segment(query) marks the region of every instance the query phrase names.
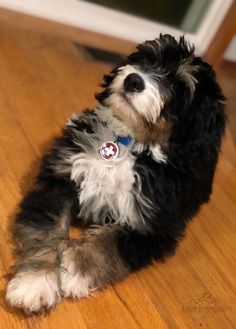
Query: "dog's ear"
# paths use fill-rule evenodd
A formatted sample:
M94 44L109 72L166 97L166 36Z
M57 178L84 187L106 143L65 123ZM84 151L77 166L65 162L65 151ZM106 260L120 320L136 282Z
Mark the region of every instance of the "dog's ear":
M198 131L198 136L206 139L208 143L213 144L218 148L219 148L222 136L224 134L225 128L226 117L224 109L225 98L223 94L222 90L217 81L215 73L212 67L200 59L201 65L199 66L199 70L197 76L198 84L197 82L195 94L192 103L192 111L196 113L198 119L199 116L199 126L197 127Z
M216 79L215 73L210 65L206 64L200 57L195 57L192 64L198 69L194 73L195 85L194 92L192 93L185 92L184 96L185 100L183 100L183 106L179 111L178 131L176 131L176 137L179 142L201 142L205 141L209 145L213 145L218 149L220 146L221 139L225 129L226 116L224 110L224 104L225 98L219 85ZM185 83L182 79L182 88Z

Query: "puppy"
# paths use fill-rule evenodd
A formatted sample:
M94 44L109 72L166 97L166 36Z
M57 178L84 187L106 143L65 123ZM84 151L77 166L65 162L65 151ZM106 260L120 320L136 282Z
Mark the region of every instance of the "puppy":
M202 204L208 201L211 193L213 178L223 133L225 128L224 99L212 68L199 57L194 55L194 48L187 43L183 37L178 40L169 35L161 35L158 39L141 44L122 64L104 77L103 91L95 96L99 102L98 108L71 117L59 138L55 142L50 152L44 156L39 174L34 186L21 203L21 209L16 218L15 238L19 243L18 251L19 259L14 276L8 284L6 298L11 305L21 308L27 312L36 312L54 307L62 296L77 298L86 297L96 288L102 289L123 279L131 272L141 269L155 260L162 260L167 256L173 254L179 241L183 237L187 222L196 214ZM88 226L88 230L79 240L69 241L68 234L70 225L74 220Z

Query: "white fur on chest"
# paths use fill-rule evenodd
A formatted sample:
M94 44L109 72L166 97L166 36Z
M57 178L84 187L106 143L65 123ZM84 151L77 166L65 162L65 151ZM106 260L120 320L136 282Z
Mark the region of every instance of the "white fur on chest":
M76 184L78 188L78 195L80 206L80 211L79 215L83 220L92 221L98 224L102 224L110 220L115 221L122 225L128 225L133 228L137 228L144 225L144 217L148 217L152 211L153 206L146 196L143 196L141 180L134 168L136 157L132 154L130 149L120 144L120 153L118 158L110 161L102 159L99 153L99 149L104 142L115 140L114 132L118 135L132 135L132 132L113 116L111 110L107 108L95 109L95 111L99 119L94 126L94 133L90 134L84 131L73 130L73 142L80 147L81 151L70 156L68 161L70 170L71 178ZM166 157L162 152L159 145L150 145L149 150L150 154L155 161L160 162L166 162ZM135 143L132 147L132 151L138 154L143 152L148 146ZM65 168L58 165L57 170L64 172ZM73 129L74 123L69 121L68 125ZM80 120L86 120L86 116L80 118Z
M103 223L110 218L120 223L121 225L128 224L135 228L138 225L141 219L137 214L135 206L135 194L138 192L134 190L134 185L137 175L133 169L135 159L133 155L131 155L126 148L120 145L120 155L117 159L109 161L102 159L99 154L98 149L93 152L82 152L72 157L72 166L71 179L75 181L79 187L80 217L91 220L96 223Z

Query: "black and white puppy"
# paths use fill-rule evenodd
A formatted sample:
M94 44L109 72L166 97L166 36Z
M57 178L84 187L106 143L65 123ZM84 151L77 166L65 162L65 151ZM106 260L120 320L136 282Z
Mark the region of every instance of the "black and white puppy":
M188 220L194 216L202 204L208 201L211 192L213 178L225 125L224 98L211 66L195 55L194 50L182 37L178 41L169 35L161 35L158 39L146 42L138 46L136 51L129 56L123 64L104 77L103 92L95 96L100 104L93 110L84 112L71 118L49 153L43 158L40 172L34 187L26 196L21 204L21 209L16 219L15 237L19 242L19 263L16 267L15 275L8 284L6 298L10 304L30 312L35 312L52 307L60 300L61 296L79 298L89 296L90 292L97 288L101 289L122 279L131 272L138 270L156 260L162 260L174 252L179 241L183 236ZM68 234L70 224L75 220L90 227L79 240L69 241Z

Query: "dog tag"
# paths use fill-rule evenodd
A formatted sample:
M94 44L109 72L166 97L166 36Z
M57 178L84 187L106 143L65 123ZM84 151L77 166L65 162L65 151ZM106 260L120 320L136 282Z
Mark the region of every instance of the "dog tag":
M103 143L100 149L99 150L100 156L105 160L112 160L116 159L119 155L119 147L115 142L111 141L106 141L108 142Z

